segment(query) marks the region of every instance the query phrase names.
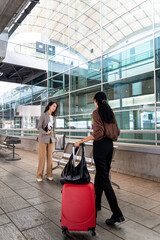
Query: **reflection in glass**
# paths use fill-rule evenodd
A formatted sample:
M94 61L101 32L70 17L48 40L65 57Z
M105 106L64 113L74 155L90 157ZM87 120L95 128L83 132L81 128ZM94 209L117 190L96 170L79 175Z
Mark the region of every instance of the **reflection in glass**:
M95 93L101 90L101 88L100 86L96 86L98 87L91 88L81 91L71 93L71 103L70 108L71 114L75 114L92 113L95 108L93 100Z
M119 128L121 129L128 130L147 130L152 129L150 130L155 130L155 113L154 109L146 109L142 110L134 110L119 112L115 112L115 114Z
M153 72L150 72L124 79L117 81L113 83L104 84L104 91L106 92L108 99L109 103L113 109L133 108L138 107L138 108L150 105L154 105L155 101L154 86L154 77Z
M90 33L99 28L100 24L100 3L98 2L90 8L84 13L86 14L81 15L69 24L69 44L70 46L77 42L81 39L85 37ZM90 17L93 16L94 16L94 18Z
M122 1L117 1L116 0L117 4L113 5L112 1L110 1L110 4L112 4L112 7L109 6L109 2L106 7L109 8L110 14L105 14L103 19L108 18L107 25L103 27L102 37L103 39L103 52L106 53L117 46L119 50L122 46L127 46L129 41L130 42L137 42L135 41L139 38L137 37L143 36L143 38L149 34L149 31L153 29L152 16L152 11L149 10L152 9L152 3L151 1L147 1L128 12L126 12L126 8L127 6L126 1L120 2ZM129 1L127 0L129 4L131 4L135 5L134 1ZM120 9L120 12L117 12L116 9ZM106 11L105 7L102 10L102 14L104 9ZM125 12L122 16L120 15Z
M58 116L62 116L70 114L69 113L69 96L68 94L64 94L64 95L58 97L50 98L49 97L48 101L54 101L58 103Z
M83 39L70 47L71 54L72 53L73 53L78 56L79 60L79 64L81 64L96 58L100 56L101 54L101 44L100 35L100 31L97 31L97 32L90 34L87 38Z
M36 85L32 86L32 100L33 102L39 100L41 100L47 98L47 81L44 81Z
M57 116L56 121L56 128L59 129L69 129L69 118L67 117L63 117Z
M153 54L153 43L152 34L149 38L148 36L148 41L145 39L143 43L139 43L137 42L127 47L121 48L121 50L116 55L116 52L111 53L103 56L103 80L104 82L108 82L122 78L132 76L132 75L142 73L151 70L153 70L154 66L153 61L154 63Z
M158 68L160 67L160 36L159 36L155 38L155 67ZM155 35L160 35L160 32L159 32Z
M69 88L69 76L68 72L64 72L66 73L63 73L59 75L54 76L54 77L49 79L48 82L48 97L52 97L51 96L63 94L63 93L68 92Z
M95 85L101 83L101 60L100 58L98 59L93 60L95 61L91 61L85 64L81 65L78 67L70 70L70 74L71 90L74 90L83 88Z

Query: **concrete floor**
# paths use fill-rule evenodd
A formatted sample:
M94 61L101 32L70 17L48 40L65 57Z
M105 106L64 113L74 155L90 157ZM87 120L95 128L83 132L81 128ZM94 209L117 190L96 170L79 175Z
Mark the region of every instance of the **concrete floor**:
M98 213L96 230L97 236L93 237L88 233L82 233L73 232L66 236L62 235L60 223L61 205L61 193L62 187L59 182L60 174L61 170L57 170L53 172L54 181L50 182L44 179L42 183L37 183L35 178L37 166L37 153L30 152L22 150L15 150L21 155L22 159L18 161L10 162L5 160L5 155L3 151L0 152L0 240L19 240L23 239L32 240L48 240L75 239L116 240L160 240L160 183L155 182L118 173L112 172L112 180L120 185L120 189L114 188L122 211L127 221L109 228L105 223L105 219L110 217L111 215L108 204L104 196L103 197L103 205L102 210ZM92 181L94 177L92 174Z

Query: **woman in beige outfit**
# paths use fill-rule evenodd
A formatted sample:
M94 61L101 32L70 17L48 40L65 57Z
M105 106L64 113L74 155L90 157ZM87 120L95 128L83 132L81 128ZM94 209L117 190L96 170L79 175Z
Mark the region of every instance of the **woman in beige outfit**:
M38 143L38 161L37 180L39 182L41 182L43 178L43 175L45 163L45 159L47 158L47 167L46 171L47 179L49 180L53 180L52 171L52 156L54 140L54 135L56 118L58 105L56 102L52 101L50 101L46 107L44 113L43 112L39 120L37 129L39 130Z

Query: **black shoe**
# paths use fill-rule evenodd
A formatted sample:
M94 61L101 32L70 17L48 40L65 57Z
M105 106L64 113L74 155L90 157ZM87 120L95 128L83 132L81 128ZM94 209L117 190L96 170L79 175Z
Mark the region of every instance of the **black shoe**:
M116 223L117 221L119 223L125 221L125 218L123 216L117 217L113 217L113 215L110 219L106 219L105 223L108 225L112 225Z

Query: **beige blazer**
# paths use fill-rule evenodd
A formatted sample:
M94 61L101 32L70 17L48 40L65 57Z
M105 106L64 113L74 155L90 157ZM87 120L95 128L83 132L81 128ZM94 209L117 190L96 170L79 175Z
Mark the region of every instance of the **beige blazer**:
M43 112L39 120L37 129L39 130L39 134L38 139L39 142L46 143L55 142L55 128L56 118L54 115L53 118L53 129L52 129L50 134L47 135L45 130L44 130L45 128L48 124L50 120L49 114L48 111L44 113Z

